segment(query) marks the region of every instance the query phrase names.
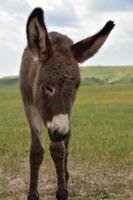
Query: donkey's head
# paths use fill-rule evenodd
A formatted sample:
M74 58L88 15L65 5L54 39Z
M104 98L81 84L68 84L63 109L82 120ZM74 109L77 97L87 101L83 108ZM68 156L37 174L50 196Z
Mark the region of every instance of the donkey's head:
M78 63L82 62L93 56L103 44L114 26L114 23L111 21L107 22L105 26L98 33L79 42L75 44L73 44L72 40L66 36L55 32L48 33L44 22L43 11L41 8L35 8L29 17L27 24L27 32L28 46L33 56L33 60L36 60L38 68L34 84L34 100L37 107L43 119L43 120L49 131L50 136L52 140L59 140L66 136L69 132L69 118L72 106L78 87L80 83L80 77L79 72Z

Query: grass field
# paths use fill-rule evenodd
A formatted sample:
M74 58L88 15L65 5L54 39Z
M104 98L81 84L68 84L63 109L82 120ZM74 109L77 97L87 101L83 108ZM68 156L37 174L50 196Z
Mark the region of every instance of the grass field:
M133 84L108 85L97 85L93 86L83 85L80 87L74 107L71 119L72 129L72 136L69 150L70 154L69 159L69 170L71 175L69 188L70 192L69 200L100 200L104 199L109 200L133 200ZM25 118L19 92L16 87L1 87L0 90L0 170L0 200L25 200L27 192L29 171L28 158L30 139L29 130ZM53 200L53 195L55 194L56 184L55 172L48 148L50 141L48 137L46 129L44 129L42 133L42 138L45 149L45 158L41 168L39 186L40 196L42 200Z

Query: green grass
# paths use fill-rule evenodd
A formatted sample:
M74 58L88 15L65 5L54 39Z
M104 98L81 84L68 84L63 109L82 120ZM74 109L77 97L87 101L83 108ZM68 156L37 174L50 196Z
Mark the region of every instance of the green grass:
M70 184L70 200L78 200L82 199L86 200L109 199L129 199L133 194L132 190L133 188L133 109L133 84L122 84L120 85L113 85L91 86L82 85L79 91L75 102L71 119L72 129L72 136L69 150L70 154L69 161L69 167L71 175ZM9 199L7 198L14 195L16 200L20 194L26 193L27 189L29 169L28 162L28 158L30 139L29 129L25 119L23 108L18 89L15 88L1 87L0 92L0 173L0 198L5 199ZM54 167L48 150L49 146L49 140L46 129L44 129L42 135L43 144L45 147L45 159L41 171L41 176L40 191L42 197L50 194L54 194L55 186L55 180ZM23 188L15 190L10 186L10 180L14 179L17 177L21 177L25 184ZM51 189L44 187L51 184Z

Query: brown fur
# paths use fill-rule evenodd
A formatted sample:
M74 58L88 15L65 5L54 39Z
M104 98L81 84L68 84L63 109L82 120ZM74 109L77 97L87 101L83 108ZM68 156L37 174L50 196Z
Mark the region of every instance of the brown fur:
M47 127L47 122L52 120L53 116L60 114L66 114L70 117L72 107L80 81L80 76L78 63L83 61L94 55L104 42L112 29L114 25L112 21L108 22L105 26L99 33L80 42L73 44L72 40L66 36L55 32L48 33L43 19L43 10L37 7L31 14L28 19L27 26L27 36L28 44L24 51L22 59L20 74L20 87L26 115L31 131L30 168L31 166L30 183L28 200L39 200L37 185L38 187L38 175L44 152L40 139L41 124L44 123ZM57 174L58 186L56 196L58 200L67 200L68 195L67 186L69 175L67 168L68 145L70 136L70 131L65 135L61 135L58 131L50 132L49 130L49 134L52 141L50 148L51 155L55 164Z

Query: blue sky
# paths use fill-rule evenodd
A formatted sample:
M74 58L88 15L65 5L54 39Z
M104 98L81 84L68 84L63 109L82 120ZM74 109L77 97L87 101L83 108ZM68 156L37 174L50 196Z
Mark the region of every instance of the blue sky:
M133 50L133 28L132 24L133 18L133 0L74 0L76 1L68 0L55 0L57 1L49 0L22 0L6 0L1 3L0 8L0 22L1 26L0 35L0 77L10 75L15 75L19 73L20 63L23 50L26 45L25 24L26 26L27 17L34 7L39 6L43 8L45 12L45 19L48 31L57 31L69 36L76 42L95 33L100 29L101 29L106 22L111 19L115 21L116 25L110 36L104 45L98 53L92 58L87 61L83 65L133 65L133 58L132 54Z

